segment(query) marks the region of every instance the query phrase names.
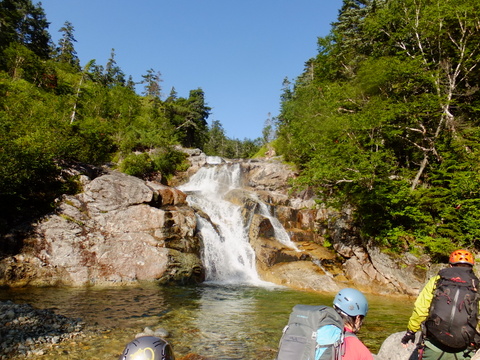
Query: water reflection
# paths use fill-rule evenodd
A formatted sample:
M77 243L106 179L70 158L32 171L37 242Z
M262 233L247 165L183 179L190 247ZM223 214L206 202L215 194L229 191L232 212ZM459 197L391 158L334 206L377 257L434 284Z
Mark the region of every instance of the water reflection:
M178 356L195 353L215 359L274 359L278 342L291 310L295 304L331 304L334 294L324 295L295 291L288 289L206 285L194 287L160 287L150 284L138 287L132 288L93 289L32 289L0 290L0 299L28 303L39 308L53 308L56 313L76 318L80 317L89 324L96 324L109 330L97 338L59 346L59 350L54 354L56 359L115 359L120 353L124 345L147 326L153 329L164 328L171 333L170 339ZM376 353L383 339L392 332L404 330L411 308L411 301L369 296L370 310L359 337Z

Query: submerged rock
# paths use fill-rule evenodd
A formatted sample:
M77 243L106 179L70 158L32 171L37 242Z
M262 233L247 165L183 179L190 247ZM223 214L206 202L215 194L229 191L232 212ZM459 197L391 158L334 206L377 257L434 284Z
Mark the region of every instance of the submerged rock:
M16 304L10 301L0 302L0 359L8 359L15 355L32 356L39 355L43 355L44 351L39 348L44 345L54 344L83 335L85 324L81 319L74 319L56 314L51 310L45 309L37 309L27 304Z

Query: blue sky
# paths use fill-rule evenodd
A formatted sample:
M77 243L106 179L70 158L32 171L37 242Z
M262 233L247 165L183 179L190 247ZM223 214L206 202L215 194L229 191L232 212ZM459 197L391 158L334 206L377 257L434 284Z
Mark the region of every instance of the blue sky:
M292 81L303 72L305 62L317 54L317 38L328 34L342 4L342 0L156 0L44 0L40 1L50 24L49 30L55 43L61 35L58 31L67 20L74 25L75 47L82 66L92 59L96 59L97 64L105 66L113 47L117 64L127 76L131 75L137 83L150 68L162 74L163 98L168 95L173 86L180 97L188 97L190 89L203 88L207 104L213 109L208 121L220 120L228 137L242 140L260 137L268 115L277 116L279 112L282 83L286 76Z

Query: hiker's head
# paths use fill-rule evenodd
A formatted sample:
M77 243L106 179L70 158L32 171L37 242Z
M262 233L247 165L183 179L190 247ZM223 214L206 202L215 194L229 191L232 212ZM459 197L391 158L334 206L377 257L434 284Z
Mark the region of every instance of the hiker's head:
M151 359L168 360L175 360L172 348L169 343L162 339L158 337L152 336L141 336L127 344L119 360L147 360Z
M346 288L339 291L335 297L333 303L334 307L344 320L346 325L355 333L359 330L368 311L368 302L365 296L358 290L350 288Z
M472 267L474 264L474 258L471 252L470 252L466 250L460 249L452 252L449 259L449 264L452 266L463 266Z
M345 288L338 292L334 299L333 305L340 310L350 316L366 316L368 309L368 302L365 296L359 291L355 289L351 288Z

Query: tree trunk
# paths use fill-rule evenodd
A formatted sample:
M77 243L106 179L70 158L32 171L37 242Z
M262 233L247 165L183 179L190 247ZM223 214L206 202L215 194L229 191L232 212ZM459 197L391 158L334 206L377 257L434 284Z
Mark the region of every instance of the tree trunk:
M419 169L412 184L411 189L412 191L415 190L425 169L428 162L428 156L425 152L424 157L424 159L423 159Z

